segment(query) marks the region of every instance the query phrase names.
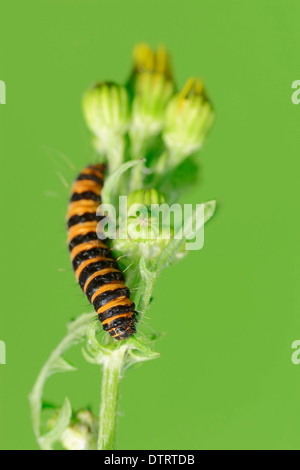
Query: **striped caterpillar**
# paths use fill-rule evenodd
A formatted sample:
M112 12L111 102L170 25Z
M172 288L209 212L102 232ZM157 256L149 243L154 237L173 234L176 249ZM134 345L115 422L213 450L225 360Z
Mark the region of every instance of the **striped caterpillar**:
M133 302L130 298L130 290L125 286L123 274L111 251L105 243L97 237L96 229L101 216L97 216L96 212L101 200L100 196L104 177L104 166L100 164L87 166L79 175L73 184L67 218L69 248L73 267L77 281L96 311L104 329L116 340L123 340L133 335L136 331L134 324L136 320Z

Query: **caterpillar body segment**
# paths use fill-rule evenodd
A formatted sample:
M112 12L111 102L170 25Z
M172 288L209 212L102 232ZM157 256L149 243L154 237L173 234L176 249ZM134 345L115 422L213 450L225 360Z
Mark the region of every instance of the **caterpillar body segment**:
M104 330L108 332L115 340L123 340L128 338L136 332L135 325L136 320L133 302L130 298L130 291L125 285L124 275L107 244L98 238L96 229L101 217L97 215L97 209L101 202L101 191L103 186L104 168L102 164L87 166L79 175L73 184L67 217L68 241L71 260L77 281L89 300L93 305Z

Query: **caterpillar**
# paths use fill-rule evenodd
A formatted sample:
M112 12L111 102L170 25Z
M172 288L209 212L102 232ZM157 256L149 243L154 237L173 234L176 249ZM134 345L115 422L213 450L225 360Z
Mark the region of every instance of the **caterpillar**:
M102 217L97 215L97 209L101 202L101 193L104 177L104 164L95 164L84 168L73 184L67 215L68 242L72 265L78 282L80 286L97 313L103 328L116 340L123 340L128 338L136 332L135 325L136 320L134 303L130 298L130 291L125 285L124 276L108 245L97 237L97 226Z

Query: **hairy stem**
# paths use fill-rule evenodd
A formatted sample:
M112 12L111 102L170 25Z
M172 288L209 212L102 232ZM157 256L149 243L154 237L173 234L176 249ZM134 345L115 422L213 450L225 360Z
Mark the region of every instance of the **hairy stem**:
M140 189L143 187L144 173L144 166L140 165L134 167L132 171L130 185L130 191L132 192ZM131 151L133 160L141 159L145 159L145 150L146 142L144 138L139 138L132 142L132 147Z
M140 321L143 319L144 315L150 304L154 288L157 278L157 277L154 273L150 273L153 275L146 280L143 280L142 288L140 290L140 299L138 304L139 320Z
M112 353L105 358L103 364L103 372L101 396L101 400L99 420L98 450L110 450L114 449L116 425L116 418L118 394L119 383L120 381L125 354L127 349L126 345L125 345L111 352Z
M124 158L124 145L125 147L124 139L123 137L119 137L113 136L112 140L113 141L108 144L107 155L108 153L108 159L110 163L110 172L112 172L116 170L122 165Z

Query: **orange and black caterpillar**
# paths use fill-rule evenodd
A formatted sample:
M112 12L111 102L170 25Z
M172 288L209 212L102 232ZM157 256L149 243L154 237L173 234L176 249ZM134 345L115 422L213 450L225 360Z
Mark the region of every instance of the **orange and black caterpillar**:
M133 302L130 298L130 290L125 286L123 274L111 251L106 244L97 237L97 225L101 217L96 214L97 209L101 202L100 196L104 177L104 166L100 164L87 166L79 175L73 184L67 218L69 248L74 271L80 286L95 309L104 329L116 340L124 340L136 332L134 324L136 320Z

